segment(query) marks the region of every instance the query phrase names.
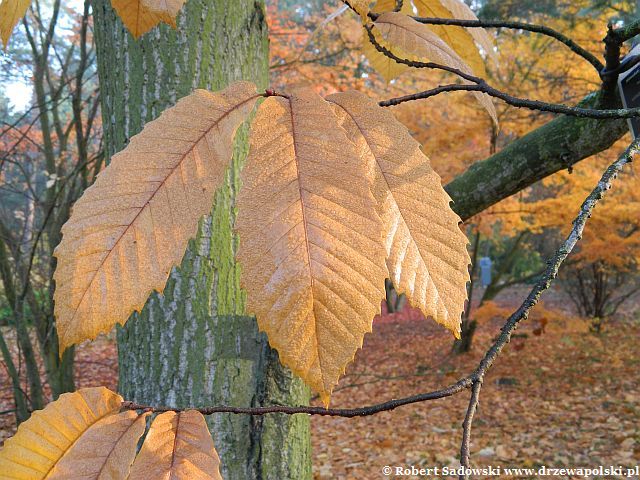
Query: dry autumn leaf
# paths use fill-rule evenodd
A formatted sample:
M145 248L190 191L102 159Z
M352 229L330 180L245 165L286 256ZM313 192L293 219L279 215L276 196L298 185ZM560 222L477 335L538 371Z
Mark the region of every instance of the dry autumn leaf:
M397 4L396 0L378 0L375 4L372 11L376 13L382 13L391 11L395 11ZM405 14L413 14L412 6L410 1L404 1L402 7L400 11Z
M473 74L472 70L458 54L446 43L425 25L419 23L403 13L388 12L380 15L374 24L374 34L378 42L393 53L397 57L409 60L422 62L432 61L438 64L454 68L466 74ZM479 92L472 92L478 101L487 111L496 124L498 123L496 110L489 96Z
M458 226L460 219L450 207L451 199L442 186L440 177L431 167L428 159L403 125L388 111L362 93L352 91L332 95L326 99L335 104L337 113L352 140L365 160L376 171L373 189L385 230L388 270L399 293L405 293L410 303L459 336L461 316L467 296L466 285L470 279L468 268L470 260L467 250L467 239Z
M24 17L31 3L31 0L0 0L0 36L6 49L11 35L19 20Z
M426 26L443 40L469 65L474 73L482 77L486 76L485 62L476 45L476 37L483 42L483 49L491 44L486 33L482 34L474 31L483 29L468 29L458 26L428 25ZM418 12L418 16L424 17L468 19L478 20L472 12L465 4L463 9L458 0L413 0ZM451 7L455 9L455 13L451 11ZM494 53L492 49L487 53Z
M332 389L362 343L364 334L371 331L373 317L379 313L384 293L384 280L387 275L381 225L370 189L369 174L326 101L310 90L299 90L288 98L271 97L261 105L252 128L250 154L242 176L243 186L239 194L237 228L240 235L239 259L242 266L242 281L248 292L248 312L256 314L260 328L267 333L270 344L278 350L281 360L319 393L326 406Z
M96 387L65 394L42 410L34 412L29 420L21 424L15 436L6 441L0 453L0 480L141 480L165 478L179 480L221 480L219 469L220 462L204 417L196 411L162 413L154 420L145 439L140 453L136 456L138 442L146 430L146 422L149 412L139 414L131 410L118 413L124 402L120 396L103 387Z
M445 41L464 59L473 67L476 65L480 68L474 70L479 76L484 70L484 64L473 42L480 46L485 54L496 60L493 40L484 28L474 28L468 27L429 25L432 30ZM479 20L467 4L460 0L405 0L400 12L406 15L413 15L412 2L416 10L416 16L423 17L450 18L465 20ZM372 11L379 13L394 11L396 5L396 0L379 0ZM368 41L368 34L365 39Z
M16 435L6 441L0 453L0 479L34 480L47 478L57 464L72 448L77 440L89 429L103 419L117 412L122 405L122 397L102 387L82 389L76 392L61 395L58 400L49 404L43 410L34 412L28 420L21 424Z
M129 480L167 479L176 480L222 480L219 470L220 461L214 446L212 438L203 415L196 411L192 410L178 413L174 412L168 412L158 415L153 422L146 437L143 445L131 469Z
M451 18L466 20L478 20L477 16L465 2L460 0L439 0L443 7L447 9L450 13ZM498 60L495 51L494 41L484 28L476 28L468 27L466 29L478 45L483 49L484 53L495 60ZM429 0L414 0L419 13L420 11L420 5L425 3Z
M309 89L299 89L291 95L272 94L260 107L252 129L251 148L238 197L237 231L241 234L238 258L243 268L242 281L248 292L247 312L254 314L284 364L303 378L328 403L331 391L362 343L385 295L384 281L390 272L400 291L406 291L412 303L458 334L460 313L466 296L467 266L466 241L449 206L449 199L418 145L392 115L362 95L353 93L331 97L357 122L356 134L351 124L334 113L334 106ZM210 210L213 195L232 156L234 133L259 98L254 85L241 81L216 94L199 91L177 103L132 140L76 204L70 220L63 228L63 241L56 250L56 315L61 348L109 330L115 323L124 323L132 311L141 309L152 289L162 290L172 267L179 261L202 216Z
M363 30L362 45L362 52L367 58L372 68L381 74L386 81L389 82L410 68L406 65L398 63L392 59L377 50L375 46L371 43L367 30ZM373 13L379 13L392 11L396 6L395 0L378 0L373 9ZM401 12L408 15L412 14L410 2L404 1ZM382 41L380 37L378 41Z
M54 467L48 475L46 480L124 480L128 478L130 468L136 455L137 445L146 428L146 418L150 413L138 414L134 411L125 411L121 413L110 415L102 419L89 428L72 446L69 450Z
M61 351L70 345L96 336L111 329L117 323L123 324L134 310L140 311L152 290L162 291L172 267L180 262L190 238L195 235L200 218L211 210L214 192L220 184L233 152L233 140L236 130L252 110L258 97L255 86L246 82L239 82L216 94L200 90L181 100L133 138L126 149L113 157L111 163L74 206L72 216L62 229L63 238L55 253L58 263L54 278L56 282L55 309Z
M166 23L176 28L176 18L179 12L186 0L111 0L112 5L129 31L136 39L157 25L162 22Z

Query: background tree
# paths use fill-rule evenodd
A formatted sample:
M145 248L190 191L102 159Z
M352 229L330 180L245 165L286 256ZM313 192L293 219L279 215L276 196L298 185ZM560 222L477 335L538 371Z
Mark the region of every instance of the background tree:
M33 104L23 113L14 112L5 102L0 141L0 278L8 313L6 320L15 331L18 348L18 357L12 356L9 344L0 331L0 349L12 381L18 422L25 420L32 410L42 408L46 402L45 386L49 387L53 400L63 393L74 389L73 366L74 351L70 348L61 358L53 314L53 272L56 264L52 254L61 237L60 229L69 217L71 205L92 181L101 165L100 126L98 119L98 91L95 78L94 57L88 5L78 13L56 1L44 4L35 2L24 21L22 30L10 49L14 60L5 71L3 81L21 84L26 81L33 94ZM46 385L40 378L38 356L42 359L46 373ZM29 333L33 326L35 340Z
M606 201L607 215L606 224L603 217L594 217L594 229L585 233L582 246L560 277L560 284L565 290L579 315L591 319L593 329L599 332L604 321L617 313L620 307L640 290L638 283L638 259L637 255L640 239L638 217L640 213L640 201L637 190L637 181L633 173L628 173L626 184ZM566 209L559 206L575 204L577 200L575 196L584 191L588 182L597 176L596 171L603 160L596 158L571 174L563 173L547 179L544 183L549 192L547 197L532 204L537 217L547 228L546 238L554 238L563 228L561 222L567 218Z

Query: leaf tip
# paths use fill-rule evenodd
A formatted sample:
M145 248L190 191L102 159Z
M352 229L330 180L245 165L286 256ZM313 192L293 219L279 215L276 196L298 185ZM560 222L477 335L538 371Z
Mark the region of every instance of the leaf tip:
M329 392L324 391L319 393L319 395L325 409L329 409L331 393Z

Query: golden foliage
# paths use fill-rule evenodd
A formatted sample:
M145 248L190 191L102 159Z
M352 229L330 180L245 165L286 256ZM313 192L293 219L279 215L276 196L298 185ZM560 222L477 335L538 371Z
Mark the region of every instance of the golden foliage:
M353 8L361 17L363 21L367 21L367 16L369 12L369 6L371 2L370 0L351 0L350 3Z
M131 409L118 414L122 404L122 397L103 387L83 389L62 395L43 410L34 412L29 420L21 424L15 436L5 442L5 446L0 452L0 480L70 480L74 479L93 480L130 480L170 478L177 480L221 480L219 469L220 462L204 418L198 411L168 412L157 416L147 434L140 453L136 456L138 442L146 430L146 422L149 412L139 414Z
M386 82L390 82L397 77L409 69L409 66L399 63L377 50L375 46L370 40L368 32L363 30L362 51L367 58L371 67L383 77ZM377 30L373 30L372 32L377 43L393 51L394 54L402 58L404 55L398 47L391 49L387 43Z
M298 90L287 99L271 97L263 103L253 124L250 156L242 176L243 188L239 194L237 227L241 241L238 257L243 267L242 281L248 292L248 312L256 314L259 326L267 333L271 345L278 350L281 361L304 379L328 403L332 389L362 343L364 334L371 331L373 317L380 312L381 301L384 297L384 280L387 274L381 224L369 186L367 171L327 103L310 90Z
M475 74L484 77L486 73L484 60L476 46L476 42L489 54L494 54L492 40L484 29L474 28L467 29L459 26L427 25L431 30L448 44L471 68ZM467 20L477 20L476 16L466 4L457 0L413 0L420 17L453 18Z
M496 318L508 318L511 313L512 313L510 309L498 305L495 301L489 300L484 302L472 311L473 319L481 323L486 323Z
M154 121L149 123L140 134L132 138L127 148L113 157L111 163L74 206L71 217L62 229L63 239L55 252L58 264L54 277L56 283L55 302L57 325L61 349L109 330L117 323L123 324L134 310L141 310L152 290L162 291L172 267L180 262L188 241L196 233L199 219L210 211L215 190L222 181L225 170L232 156L235 131L251 111L258 97L254 84L239 82L216 94L200 90L185 98Z
M432 61L439 64L457 69L466 74L473 74L471 67L446 43L428 27L417 22L408 16L397 12L388 12L380 15L374 23L374 34L378 43L392 52L397 57L418 62ZM487 111L496 124L498 123L495 108L489 96L479 92L474 92L474 96ZM381 65L375 57L370 59L374 68L382 67L389 68ZM392 74L394 70L388 69L381 72L385 78L389 79L388 75Z
M34 412L28 421L21 424L16 435L6 441L0 453L0 478L24 480L43 479L53 472L55 466L72 448L75 442L91 427L95 425L102 419L117 412L121 406L122 397L102 387L84 389L61 395L58 400L49 404L43 410Z
M120 17L127 28L134 37L138 38L163 21L175 28L176 26L176 18L179 12L186 0L111 0L112 5Z
M373 12L378 13L382 13L392 11L394 11L397 5L396 0L379 0L374 4ZM404 1L400 12L407 15L412 15L413 11L410 1Z
M160 23L164 22L176 28L176 17L186 0L111 0L112 5L129 31L136 39ZM0 0L0 36L6 48L13 29L22 17L24 17L31 3L31 0Z
M460 219L450 208L451 199L442 187L440 177L431 167L428 159L403 125L398 122L390 111L380 108L375 102L359 92L352 91L329 96L328 100L336 104L344 127L375 175L373 190L385 231L387 261L390 277L399 293L405 293L410 303L452 331L457 337L460 333L460 320L466 299L466 283L470 280L468 268L470 261L466 246L468 241L458 226Z
M375 46L370 41L368 32L363 29L362 48L363 53L369 61L372 68L382 75L385 81L389 82L397 77L410 68L406 65L398 63L377 50ZM392 11L396 6L395 0L378 0L373 8L373 12L378 13L382 13ZM408 16L413 12L409 1L405 1L400 12ZM373 31L378 43L384 42L376 30Z
M145 431L147 412L139 415L134 411L125 411L121 413L110 415L97 422L82 435L78 439L69 450L54 467L48 475L46 480L67 480L77 478L85 480L123 480L127 478L136 454L137 443Z
M31 0L0 0L0 37L6 49L10 37L15 27L21 18L24 17L31 3Z
M426 25L422 28L430 30L450 46L472 70L477 75L484 77L486 73L484 59L477 47L478 44L487 56L493 57L494 61L496 56L492 37L482 28L466 28L458 26L432 25ZM478 20L473 12L465 3L458 0L412 0L419 17L452 18L466 20ZM391 59L378 52L370 42L365 30L363 41L363 51L370 61L373 68L378 71L389 81L404 72L409 67L401 64L397 64ZM395 0L379 0L374 7L374 12L381 13L392 12L396 5ZM405 16L413 15L412 1L406 0L399 12ZM399 52L403 50L401 45L391 43L391 50Z
M186 480L222 480L219 471L220 460L214 446L212 438L203 415L194 410L179 412L168 412L158 415L153 422L146 437L143 445L131 469L129 480L167 479Z

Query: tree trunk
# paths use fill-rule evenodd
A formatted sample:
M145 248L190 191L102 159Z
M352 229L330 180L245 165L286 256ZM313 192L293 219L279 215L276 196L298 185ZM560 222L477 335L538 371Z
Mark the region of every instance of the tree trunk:
M134 315L118 333L120 372L120 391L125 398L139 402L180 407L212 405L255 406L271 404L303 404L309 402L309 391L303 383L280 365L276 353L270 349L264 335L259 332L254 318L244 315L245 297L239 286L239 266L233 261L238 239L233 234L235 195L239 185L239 169L247 150L247 127L239 135L234 158L225 183L217 192L212 215L203 221L196 239L191 242L180 268L173 271L163 296L153 294L141 315ZM194 88L220 89L236 79L253 80L264 88L268 78L267 32L263 2L256 0L188 0L178 19L178 29L174 31L165 25L155 29L136 42L126 31L106 0L94 0L94 19L102 100L105 141L108 157L120 150L143 126ZM225 479L311 479L309 420L307 416L274 415L262 417L217 414L208 419L222 463L222 474Z

